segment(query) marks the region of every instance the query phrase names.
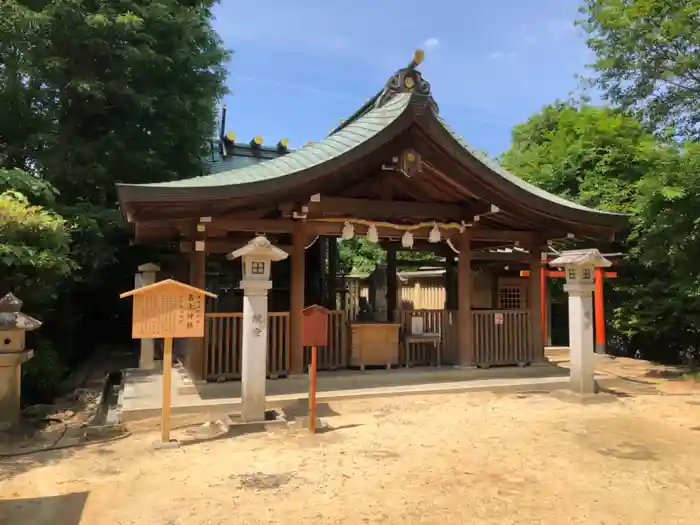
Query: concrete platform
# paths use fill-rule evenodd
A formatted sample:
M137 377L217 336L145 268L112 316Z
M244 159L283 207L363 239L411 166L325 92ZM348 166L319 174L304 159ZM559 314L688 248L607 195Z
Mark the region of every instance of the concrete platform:
M395 370L318 372L317 402L321 403L349 399L419 394L442 394L484 390L499 391L517 391L530 390L549 391L568 387L568 369L547 363L542 365L523 368L515 367L496 367L487 369L448 367L422 367ZM183 372L175 366L172 377L172 416L201 415L211 417L218 414L228 414L241 410L240 382L193 384L187 381ZM160 416L161 405L162 376L156 371L124 370L124 381L120 399L121 416L124 423L132 422ZM300 401L307 399L308 391L308 376L295 376L286 379L268 380L267 408L284 408L298 406Z

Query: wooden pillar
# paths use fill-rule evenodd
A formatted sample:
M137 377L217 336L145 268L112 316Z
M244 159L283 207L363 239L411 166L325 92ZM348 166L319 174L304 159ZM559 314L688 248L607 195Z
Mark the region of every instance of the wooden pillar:
M396 314L398 298L397 257L396 248L394 244L389 244L386 249L387 255L387 265L386 269L387 283L386 291L387 295L387 317L388 321L396 321Z
M447 257L446 261L445 284L445 309L454 311L458 309L457 270L456 257Z
M544 303L543 306L543 340L545 346L552 346L552 317L551 290L552 285L549 277L547 277L543 287L544 291L543 298ZM543 263L543 266L546 272L546 267Z
M339 263L339 255L337 243L337 239L334 237L328 237L328 265L327 304L326 306L331 310L335 310L338 308L337 303L337 278Z
M302 374L304 370L304 350L302 344L302 311L304 307L305 287L305 230L303 221L297 221L294 225L292 236L291 273L290 292L290 374Z
M604 299L603 294L604 272L603 268L599 267L595 269L594 313L595 321L595 353L605 355L606 351L605 318L604 313Z
M189 277L189 284L200 289L205 289L206 285L206 233L204 224L200 224L195 235L195 239L192 246L192 250L189 254L190 258ZM195 380L199 380L204 378L206 373L204 367L205 338L194 338L191 343L190 350L187 355L188 372L193 375Z
M320 244L320 252L319 256L320 262L320 284L319 299L317 304L326 306L328 299L328 288L329 278L327 262L329 247L329 238L325 236L321 236L318 240Z
M500 277L498 272L493 272L491 276L491 308L495 310L500 309Z
M458 310L458 334L459 347L458 358L460 366L475 366L475 361L473 334L473 322L471 310L472 294L471 253L471 231L467 229L460 235L459 242L458 277L458 293L459 297Z
M528 285L529 285L528 294L529 305L528 305L531 329L531 345L533 360L537 362L545 360L542 326L542 284L543 274L541 270L542 266L542 245L539 243L534 243L530 248L530 263Z

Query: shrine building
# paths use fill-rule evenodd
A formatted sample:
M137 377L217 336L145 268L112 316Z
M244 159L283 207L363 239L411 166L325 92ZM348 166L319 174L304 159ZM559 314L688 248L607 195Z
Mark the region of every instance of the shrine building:
M242 302L240 262L225 258L257 235L264 235L291 256L273 265L268 318L268 376L274 378L305 372L309 356L301 341L302 309L316 303L331 309L328 345L319 350L319 368L326 369L436 365L479 366L532 364L545 360L542 326L542 267L551 246L579 240L590 246L610 242L627 223L625 216L585 207L536 188L473 148L441 119L430 85L417 68L423 56L418 51L410 64L394 73L377 93L322 140L290 151L286 139L271 147L264 146L261 136L243 145L222 130L204 176L162 183L117 185L121 209L132 229L134 243L174 247L175 253L162 268L162 278L171 277L217 294L220 298L207 304L205 340L191 340L181 351L183 364L194 380L240 379L241 361ZM439 308L417 308L403 297L397 269L404 251L431 252L441 259L445 303ZM365 302L339 259L339 243L357 236L366 237L386 251L386 263L373 272Z

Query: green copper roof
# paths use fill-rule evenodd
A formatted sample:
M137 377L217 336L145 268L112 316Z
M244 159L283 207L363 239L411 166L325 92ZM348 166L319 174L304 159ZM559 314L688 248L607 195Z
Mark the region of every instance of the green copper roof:
M216 173L193 178L161 183L131 185L140 187L175 188L191 188L225 186L268 181L303 171L331 160L351 150L367 141L383 130L398 118L408 106L411 98L410 93L399 94L382 107L373 109L341 130L328 137L322 141L305 146L288 154L268 161ZM120 185L125 188L130 185Z
M511 173L504 168L495 160L472 146L459 136L447 125L443 119L438 117L438 119L445 130L450 133L455 140L471 155L487 167L493 172L512 184L529 193L559 205L583 211L614 216L623 216L621 214L594 209L568 200L550 193L527 182L521 178Z
M377 149L414 123L426 130L451 151L455 161L471 166L476 176L475 183L487 185L494 200L507 206L511 201L579 223L594 222L604 227L619 228L625 220L622 215L589 208L549 193L508 172L495 161L474 148L454 133L438 115L437 105L431 95L430 85L415 68L416 62L398 71L378 94L373 97L322 141L304 146L285 155L253 164L215 172L194 178L162 183L128 185L118 184L118 193L123 206L131 202L136 203L185 201L195 203L245 197L249 195L263 195L271 191L283 192L320 177L331 176L351 163Z

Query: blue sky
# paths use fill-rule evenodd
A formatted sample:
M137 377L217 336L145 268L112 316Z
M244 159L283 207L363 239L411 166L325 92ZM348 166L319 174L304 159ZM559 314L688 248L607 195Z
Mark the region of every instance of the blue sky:
M311 0L282 1L278 0L257 1L223 0L215 9L215 28L234 55L229 65L227 130L235 131L240 142L261 134L270 146L282 138L289 138L291 148L322 139L341 119L350 115L378 90L395 71L409 63L415 48L424 48L426 57L420 69L430 83L441 114L455 131L477 147L495 156L509 146L511 128L545 105L577 89L575 74L583 74L591 58L580 29L574 27L579 0L493 0L484 3L467 0L354 0L347 2Z

